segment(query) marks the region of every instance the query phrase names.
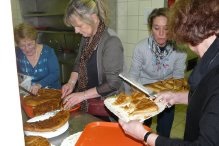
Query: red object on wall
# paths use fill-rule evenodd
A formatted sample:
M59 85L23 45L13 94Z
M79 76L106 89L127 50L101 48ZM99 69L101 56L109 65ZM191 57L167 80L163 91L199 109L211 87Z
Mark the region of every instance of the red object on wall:
M173 5L175 1L176 0L168 0L168 7L172 7L170 6Z

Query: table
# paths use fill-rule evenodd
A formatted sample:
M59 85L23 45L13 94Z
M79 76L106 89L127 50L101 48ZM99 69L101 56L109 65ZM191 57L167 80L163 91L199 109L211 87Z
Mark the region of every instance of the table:
M56 137L51 138L49 139L50 143L56 146L60 146L63 140L67 137L71 135L80 131L83 131L84 127L88 124L92 122L98 121L102 121L102 120L91 115L81 111L75 111L77 112L72 112L70 116L69 123L69 127L67 131L66 131L62 134ZM29 119L28 118L22 108L22 112L23 122L25 122Z

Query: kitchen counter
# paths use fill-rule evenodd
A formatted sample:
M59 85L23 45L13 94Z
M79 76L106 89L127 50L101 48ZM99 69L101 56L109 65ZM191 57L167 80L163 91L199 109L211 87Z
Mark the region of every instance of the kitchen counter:
M50 143L56 146L60 146L63 140L67 137L73 134L83 130L87 124L88 124L92 122L99 121L103 121L91 115L81 111L76 111L78 112L72 112L70 116L69 123L69 127L67 131L66 131L62 134L56 137L51 138L49 139ZM22 108L22 112L23 122L26 122L28 119Z

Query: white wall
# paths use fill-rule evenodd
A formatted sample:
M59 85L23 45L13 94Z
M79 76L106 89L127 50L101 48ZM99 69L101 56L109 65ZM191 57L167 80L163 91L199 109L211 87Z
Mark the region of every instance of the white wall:
M16 61L14 44L13 29L11 9L11 5L10 1L6 0L7 1L0 1L0 15L1 25L0 30L1 34L0 53L0 65L1 69L0 73L0 77L1 85L0 83L1 99L0 113L1 117L0 123L1 135L1 145L14 146L23 146L24 144L23 125L21 113L20 102L18 87L17 71L16 66Z
M136 43L145 37L147 37L149 33L147 27L145 17L145 10L149 9L150 10L154 8L164 7L165 0L117 0L117 19L117 31L118 35L122 41L125 51L125 60L128 68L129 68L131 61L133 50ZM13 22L13 26L14 26L22 22L23 22L21 15L21 11L19 3L19 0L11 0L12 6Z
M144 12L145 14L145 10L150 9L150 10L154 8L164 7L164 0L117 0L117 32L121 40L122 40L123 46L125 50L125 60L128 68L130 67L131 59L134 47L138 41L142 40L143 38L148 36L149 33L147 28Z
M13 26L15 26L23 22L22 16L21 15L21 11L20 7L19 0L11 0L11 4L12 14Z

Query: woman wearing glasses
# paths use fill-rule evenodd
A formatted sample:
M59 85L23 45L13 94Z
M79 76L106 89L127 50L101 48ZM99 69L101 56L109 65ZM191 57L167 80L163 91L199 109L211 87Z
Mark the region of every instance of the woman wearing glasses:
M57 58L53 49L46 45L37 43L37 32L35 28L29 24L25 23L21 23L23 24L20 24L14 28L14 32L15 42L17 46L16 49L17 65L18 73L19 73L32 77L32 83L30 91L34 94L37 94L38 90L43 87L46 87L58 89L61 88L60 81L59 82L60 73L59 66Z

